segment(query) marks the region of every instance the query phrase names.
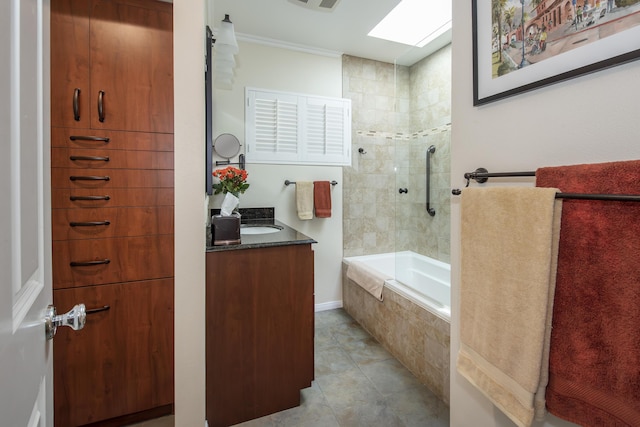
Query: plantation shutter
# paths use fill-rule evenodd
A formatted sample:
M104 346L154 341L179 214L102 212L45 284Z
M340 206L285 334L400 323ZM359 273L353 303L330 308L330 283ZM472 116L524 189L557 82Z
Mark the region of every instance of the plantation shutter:
M250 94L249 103L252 107L252 118L253 126L247 129L247 159L258 158L268 161L284 160L289 161L295 161L299 156L298 149L299 131L298 100L296 96L287 96L264 92L254 92Z
M346 143L350 143L350 135L345 134L347 126L345 124L349 122L348 110L345 106L344 100L335 100L311 98L306 98L306 119L304 133L304 139L306 142L306 156L309 161L320 162L341 163L345 156L347 149Z
M248 162L267 163L334 165L351 165L351 127L350 120L351 104L350 100L270 91L247 88L246 94L247 102L246 127L247 145L246 153Z

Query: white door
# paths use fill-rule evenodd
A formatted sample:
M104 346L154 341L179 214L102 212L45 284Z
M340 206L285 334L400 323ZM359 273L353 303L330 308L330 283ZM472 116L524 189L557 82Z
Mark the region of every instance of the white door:
M44 312L52 298L51 281L50 226L49 131L48 0L1 0L0 5L0 138L2 150L0 157L0 419L0 426L52 426L52 344L45 339Z

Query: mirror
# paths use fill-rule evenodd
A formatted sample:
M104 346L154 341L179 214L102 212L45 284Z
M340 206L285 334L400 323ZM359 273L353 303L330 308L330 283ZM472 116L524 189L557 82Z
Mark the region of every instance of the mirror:
M229 159L235 156L239 153L241 146L239 140L235 136L231 134L226 133L218 136L215 140L213 144L214 151L220 156L224 158Z

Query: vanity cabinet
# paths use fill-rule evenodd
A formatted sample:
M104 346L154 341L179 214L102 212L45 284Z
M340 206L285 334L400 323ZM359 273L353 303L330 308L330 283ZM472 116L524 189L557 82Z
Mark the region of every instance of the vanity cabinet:
M68 312L75 304L84 303L88 311L108 306L108 310L89 312L84 330L59 330L54 347L54 422L56 427L125 425L173 412L174 378L174 335L173 324L174 286L174 178L172 4L155 0L51 0L51 151L52 261L53 299L59 313Z
M314 328L314 270L313 252L309 244L208 252L206 263L206 412L210 427L231 425L300 405L300 390L310 386L314 375L313 350Z

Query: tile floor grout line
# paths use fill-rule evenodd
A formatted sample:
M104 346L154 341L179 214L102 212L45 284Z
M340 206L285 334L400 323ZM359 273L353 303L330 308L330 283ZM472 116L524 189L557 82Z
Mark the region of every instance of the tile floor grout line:
M316 384L320 390L322 394L323 398L330 410L333 417L333 418L338 426L341 427L341 425L337 415L333 407L329 402L324 392L324 391L318 382L316 382Z

